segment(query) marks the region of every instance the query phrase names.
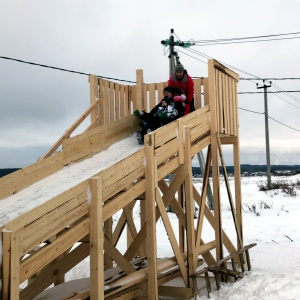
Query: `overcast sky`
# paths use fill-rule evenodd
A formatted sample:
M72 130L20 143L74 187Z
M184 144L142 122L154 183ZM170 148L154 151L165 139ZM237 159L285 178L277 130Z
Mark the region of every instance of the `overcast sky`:
M146 1L140 0L118 1L80 1L72 0L32 1L8 1L0 0L0 56L12 58L86 73L132 81L136 81L136 69L143 69L145 83L167 81L169 76L169 64L166 49L161 44L161 40L169 38L171 28L175 31L175 40L205 40L260 36L300 32L299 16L300 4L299 0L247 1L230 0L226 1L176 1ZM31 65L0 58L0 168L25 167L35 162L37 158L44 154L64 132L89 107L89 89L88 76L70 73ZM178 52L181 61L192 77L207 77L207 58L199 55L202 53L239 69L239 75L243 78L300 78L300 39L282 39L277 41L212 45L208 46L192 46L196 53L186 52ZM300 93L283 94L268 94L269 121L271 164L300 164L299 152L300 148ZM239 111L241 158L241 163L256 164L266 164L264 106L264 94L239 94ZM287 90L291 91L300 90L300 80L274 81L269 91ZM257 89L256 83L262 84L261 80L239 81L239 92L262 92L264 89ZM225 162L228 166L233 163L230 155ZM288 38L300 36L289 34Z

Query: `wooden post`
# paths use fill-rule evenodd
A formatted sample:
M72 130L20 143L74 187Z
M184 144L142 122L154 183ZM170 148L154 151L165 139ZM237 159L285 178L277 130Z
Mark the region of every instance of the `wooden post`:
M11 269L10 280L10 300L17 300L19 299L19 295L20 275L20 255L19 251L20 241L20 233L18 232L15 232L11 233L11 261L10 265Z
M99 99L98 90L98 80L97 76L93 75L91 75L89 76L90 88L90 106L93 105L96 100ZM98 110L96 109L91 112L91 123L93 123L97 118L98 114Z
M137 80L136 89L136 107L133 109L146 109L144 106L144 97L143 84L144 86L143 79L143 70L139 69L140 70L136 70L136 76Z
M103 246L104 240L103 233L102 210L102 177L94 177L90 179L90 184L92 197L90 205L90 296L91 300L104 299L104 269Z
M189 171L185 180L185 198L186 220L186 231L187 249L188 271L188 277L189 287L193 287L193 281L191 275L196 272L196 268L197 260L195 245L195 237L194 216L195 210L193 192L192 171L191 148L191 133L189 127L185 127L184 130L185 139L184 137L185 145L185 162Z
M9 295L10 287L10 271L11 251L11 232L6 231L2 231L2 248L3 252L2 269L2 299L4 300L8 300L10 299Z
M145 158L146 170L145 174L146 182L146 202L145 206L146 212L145 218L146 222L146 245L148 268L148 299L158 300L157 266L156 257L157 256L156 235L156 219L155 210L157 186L158 181L157 178L157 170L156 161L154 155L154 146L155 132L145 136Z
M209 90L209 101L211 117L210 129L211 131L211 143L212 165L213 194L214 204L215 233L216 247L216 259L217 261L223 258L223 248L222 225L221 213L220 192L220 180L218 158L217 127L217 118L218 120L217 111L216 95L215 88L216 88L215 83L216 80L214 64L214 60L208 60L208 72L209 84L208 82Z
M113 224L112 217L109 218L109 219L104 222L104 230L106 238L111 242L113 242L112 225ZM111 259L107 253L104 253L104 270L105 270L109 269L113 267L113 263Z
M237 225L239 229L241 236L241 244L237 243L237 249L239 249L243 247L243 232L242 211L242 199L241 184L241 180L240 159L239 138L238 136L237 141L237 142L233 144L234 162L234 171L235 191L235 205L236 209Z

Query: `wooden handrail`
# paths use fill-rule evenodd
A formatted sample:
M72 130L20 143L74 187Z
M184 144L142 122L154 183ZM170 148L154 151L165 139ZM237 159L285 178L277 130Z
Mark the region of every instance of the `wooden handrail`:
M65 132L56 142L46 154L39 159L40 160L44 159L52 155L62 144L63 140L70 137L70 136L78 127L86 118L88 116L89 116L92 111L96 108L99 103L99 100L98 100L92 104L80 117L69 129L65 131Z

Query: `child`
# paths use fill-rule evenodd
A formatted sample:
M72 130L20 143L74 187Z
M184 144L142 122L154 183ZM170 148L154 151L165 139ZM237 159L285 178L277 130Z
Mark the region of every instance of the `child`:
M143 128L139 131L137 131L136 136L139 144L144 144L144 135L158 128L171 122L177 118L179 112L175 108L174 102L170 101L172 98L172 94L171 97L165 96L158 105L155 106L149 113L139 110L135 110L134 114L139 116L144 120L140 122L140 126Z

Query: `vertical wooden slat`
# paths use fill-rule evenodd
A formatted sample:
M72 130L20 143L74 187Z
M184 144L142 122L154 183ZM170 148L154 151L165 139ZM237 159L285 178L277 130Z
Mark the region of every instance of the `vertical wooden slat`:
M162 83L158 83L156 84L158 100L156 104L161 101L161 98L162 100L164 96L163 95L163 91L166 86L167 86L167 82L160 82Z
M146 202L145 206L146 210L146 244L148 267L148 299L158 300L157 266L156 257L157 256L156 233L156 220L155 211L156 195L158 187L157 186L157 169L155 157L154 152L154 148L155 132L152 133L147 135L146 134L144 144L145 142L145 163L147 167L145 172L146 184Z
M112 217L108 219L104 222L104 233L107 239L111 242L113 241L112 226L113 222ZM105 270L109 269L113 267L113 263L111 259L107 253L105 253L104 256L104 268Z
M10 272L11 252L11 232L6 231L2 231L2 250L3 254L2 269L2 299L5 300L9 300L10 280Z
M91 194L90 215L90 299L93 300L104 299L104 273L103 244L104 242L102 218L102 177L94 177L90 179Z
M218 152L217 135L217 122L215 94L216 78L215 74L214 61L209 59L208 64L209 88L209 103L211 111L211 121L210 125L211 137L211 143L212 165L212 171L214 208L215 228L216 252L216 259L219 260L223 257L223 249L222 226L221 213L220 192L220 188L219 184L220 180L219 175Z
M235 205L236 209L237 225L239 229L241 236L241 244L237 243L237 248L239 249L244 246L243 245L243 229L242 208L242 199L241 182L241 178L240 159L239 138L238 136L237 141L233 146L234 160L234 170L235 190Z
M116 83L115 84L115 115L116 115L115 119L117 120L123 117L121 115L120 94L120 84Z
M237 87L237 82L234 82L234 87L233 92L234 90L233 94L234 94L233 98L234 112L233 111L234 115L234 135L237 136L238 136L238 104Z
M154 84L150 84L148 85L149 95L149 100L148 102L149 108L148 105L146 110L149 111L156 105L156 99L155 88L155 84L153 83Z
M120 114L120 118L126 117L124 116L126 115L127 117L128 105L128 88L127 90L127 94L126 96L125 86L123 85L119 85L119 98ZM127 96L127 100L126 98Z
M103 103L104 109L103 113L104 117L104 124L108 124L109 122L109 89L109 81L105 80L104 79L103 94Z
M132 100L134 96L133 95L130 91L131 91L130 85L129 87L128 85L124 87L125 91L124 90L125 94L124 111L125 115L123 116L127 116L131 114L132 114L133 110L132 112Z
M202 107L201 102L201 87L202 79L200 78L198 78L193 80L194 82L194 88L195 92L194 96L195 108L197 109Z
M19 294L20 276L20 253L19 249L20 243L20 237L19 232L12 232L11 235L11 261L10 265L11 269L10 282L10 300L18 300L19 298Z
M204 96L204 105L208 105L209 103L209 91L208 82L208 78L204 78L203 80Z
M224 106L225 106L224 112L225 118L225 130L226 134L231 134L230 127L230 113L229 104L230 106L229 99L229 76L224 76L225 88Z
M195 236L194 217L195 205L194 207L193 188L192 168L191 151L191 133L189 127L184 127L185 153L185 162L187 165L189 171L185 180L185 196L186 220L187 228L186 232L187 248L187 253L188 269L187 276L188 276L187 280L189 283L189 287L193 287L193 282L191 276L196 271L197 265L197 258L195 246Z
M100 125L104 125L105 123L105 122L104 115L105 117L104 108L105 107L104 104L105 103L104 90L105 80L100 78L99 81L99 98L100 116Z
M137 83L135 89L136 87L135 93L136 97L136 101L134 109L136 108L139 109L144 109L144 90L143 75L143 71L139 69L139 70L136 71L136 76L137 80L136 81Z
M115 86L114 82L110 81L109 84L109 99L108 97L109 105L109 122L111 122L117 120L118 118L116 114L115 97Z
M95 101L99 98L98 91L98 80L97 76L93 75L91 75L89 76L90 88L90 105L93 105ZM91 113L91 123L92 123L96 120L97 116L97 110L93 110Z

